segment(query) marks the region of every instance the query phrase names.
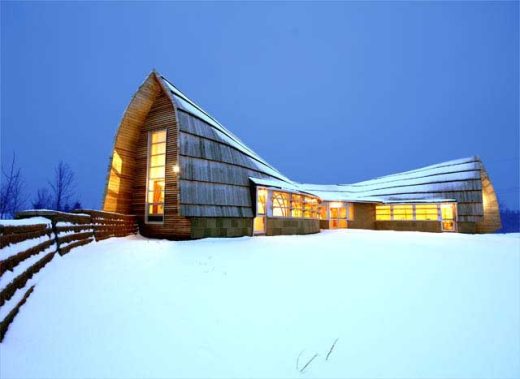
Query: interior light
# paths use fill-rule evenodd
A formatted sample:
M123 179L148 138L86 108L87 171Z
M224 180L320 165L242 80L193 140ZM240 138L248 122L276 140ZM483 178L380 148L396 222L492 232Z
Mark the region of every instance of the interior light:
M180 169L178 165L173 165L173 167L172 168L174 173L178 174L180 171Z

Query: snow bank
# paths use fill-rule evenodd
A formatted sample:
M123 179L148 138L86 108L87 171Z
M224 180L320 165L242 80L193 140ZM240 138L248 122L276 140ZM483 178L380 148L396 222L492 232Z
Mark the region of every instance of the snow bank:
M264 237L173 242L131 237L112 239L77 248L43 271L34 292L11 326L0 349L1 356L0 377L5 378L98 378L305 377L328 378L512 378L520 376L520 285L520 235L473 235L341 230L306 236ZM318 354L301 374L300 369ZM327 354L338 340L328 359Z

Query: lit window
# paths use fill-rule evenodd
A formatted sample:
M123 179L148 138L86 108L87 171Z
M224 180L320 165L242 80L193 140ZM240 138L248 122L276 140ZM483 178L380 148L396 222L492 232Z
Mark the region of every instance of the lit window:
M420 221L427 220L438 220L438 208L436 204L419 204L415 205L415 219Z
M274 217L290 217L290 194L284 192L272 191L272 212Z
M413 205L397 205L393 206L393 219L396 220L413 220Z
M291 203L292 207L292 217L297 218L302 218L303 216L303 209L302 196L293 194Z
M322 220L326 220L328 219L327 212L327 207L325 206L320 206L320 219Z
M381 221L387 220L391 220L391 206L387 205L377 205L376 208L376 220Z
M305 196L304 197L304 210L303 214L305 218L317 218L318 214L318 203L317 199Z
M451 204L442 204L441 207L441 211L442 219L445 220L454 220L454 214L455 214L453 205Z
M166 130L160 130L162 131L150 132L149 137L148 177L146 201L147 205L146 209L148 222L162 222L164 217L165 174L166 144Z
M266 204L268 192L267 189L263 188L259 188L257 191L257 214L262 215L266 214Z

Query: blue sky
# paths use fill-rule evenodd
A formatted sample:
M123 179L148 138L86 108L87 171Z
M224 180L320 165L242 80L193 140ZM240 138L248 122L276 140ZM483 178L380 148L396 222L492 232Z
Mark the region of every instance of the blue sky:
M152 69L157 69L279 170L296 181L320 183L349 183L470 155L479 155L488 169L501 202L512 208L519 209L519 2L247 2L148 3L130 2L1 2L1 158L4 165L15 151L31 196L46 183L59 159L68 162L77 175L79 197L86 207L99 208L114 135L131 96Z

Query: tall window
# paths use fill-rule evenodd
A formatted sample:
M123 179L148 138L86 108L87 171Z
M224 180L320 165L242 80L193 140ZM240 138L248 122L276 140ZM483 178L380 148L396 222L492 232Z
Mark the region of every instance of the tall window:
M146 202L147 222L163 222L164 218L164 204L165 182L165 170L166 148L166 130L150 132L149 134L148 149L148 172L147 195Z
M293 194L292 197L292 217L299 218L303 217L303 209L302 196Z
M257 214L254 220L254 234L261 234L265 233L265 219L267 208L267 204L268 190L264 188L257 188Z

